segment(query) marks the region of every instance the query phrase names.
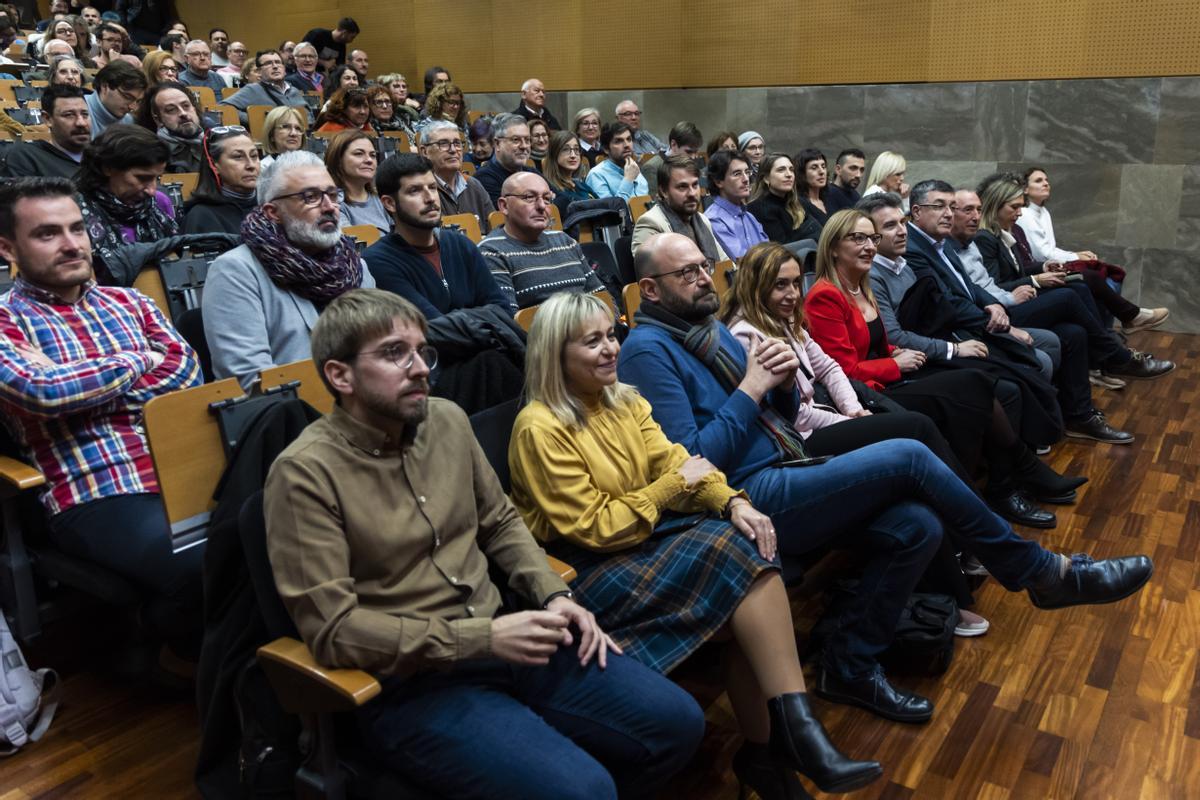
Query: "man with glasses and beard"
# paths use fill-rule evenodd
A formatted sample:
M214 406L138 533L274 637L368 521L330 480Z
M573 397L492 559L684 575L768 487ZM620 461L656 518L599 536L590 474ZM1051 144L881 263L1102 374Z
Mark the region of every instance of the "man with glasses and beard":
M159 138L169 145L170 153L166 169L166 173L196 173L200 171L203 158L201 139L204 130L200 122L197 101L185 85L177 82L163 82L150 89L146 98L145 105Z
M216 378L235 377L247 388L264 368L311 358L310 334L321 310L336 297L351 289L376 285L365 262L359 256L352 240L341 235L339 205L343 196L319 157L304 150L280 154L261 176L257 189L259 207L249 213L242 225L243 244L217 258L210 267L202 300L204 326Z
M77 87L65 85L56 85L45 88L42 98L42 113L48 124L50 135L50 141L34 140L16 144L8 151L3 173L4 177L50 177L73 178L78 171L84 150L92 139L90 114L83 90Z
M356 716L371 755L427 790L454 797L586 798L598 800L655 795L667 778L687 763L704 733L703 714L687 693L659 674L622 655L554 570L507 497L460 407L431 396L430 375L440 355L429 343L427 322L412 304L387 292L357 289L336 298L322 314L312 334L313 359L327 388L337 399L333 412L309 426L273 463L264 492L267 549L281 599L318 664L367 670L381 679L383 693ZM505 609L491 574L500 574L527 610ZM405 176L422 210L437 195L433 183Z
M527 120L515 114L505 113L496 116L492 121L493 158L477 171L475 176L487 192L493 206L498 207L503 182L511 175L523 171L537 171L527 165L532 145Z
M133 125L135 121L131 113L142 100L148 86L148 81L144 72L124 61L117 60L107 65L96 74L93 81L94 92L85 96L90 114L93 138L98 137L109 126L120 123Z

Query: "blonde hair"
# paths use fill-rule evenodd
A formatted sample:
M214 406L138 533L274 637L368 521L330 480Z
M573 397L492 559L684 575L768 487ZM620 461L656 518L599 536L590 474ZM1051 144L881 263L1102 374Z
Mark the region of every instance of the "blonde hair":
M848 291L841 283L836 271L834 252L837 246L856 226L860 220L865 220L871 224L873 231L878 232L873 219L862 212L854 209L843 209L832 215L823 228L817 247L815 272L818 279L825 279L847 295ZM860 287L863 294L873 306L878 307L869 278L862 282Z
M288 106L280 106L273 109L265 116L262 146L268 155L279 155L280 153L274 142L274 134L277 127L281 125L288 116L293 117L302 130L301 137L301 147L302 149L307 135L304 130L307 126L307 121L301 114L298 107Z
M793 254L779 243L765 242L752 247L744 254L737 271L737 278L730 289L724 293L719 317L726 325L731 325L739 319L743 319L768 336L783 338L789 333L802 343L805 338L803 304L799 304L790 327L771 313L768 302L782 266L789 261L795 262L803 275L803 266Z
M573 429L581 429L586 426L587 413L583 403L567 388L564 364L566 344L578 335L585 321L600 314L613 320L612 310L601 300L590 294L562 292L554 295L539 306L527 337L525 393L527 401L543 403L561 423ZM613 409L632 402L637 394L635 388L618 382L603 388L600 399L605 407Z
M1024 197L1024 186L1018 181L1014 179L998 179L986 185L980 193L981 213L981 227L997 235L1001 232L998 215L1001 208L1019 197Z
M777 162L785 158L792 164L795 175L795 162L786 154L773 153L765 157L758 169L750 200L754 201L771 193L768 180L770 173ZM794 229L798 229L804 222L806 214L798 196L798 181L794 181L792 191L787 195L785 207L792 221Z
M883 151L876 158L872 165L867 182L867 187L876 186L882 187L882 182L887 178L898 173L907 171L906 159L902 155L888 151Z

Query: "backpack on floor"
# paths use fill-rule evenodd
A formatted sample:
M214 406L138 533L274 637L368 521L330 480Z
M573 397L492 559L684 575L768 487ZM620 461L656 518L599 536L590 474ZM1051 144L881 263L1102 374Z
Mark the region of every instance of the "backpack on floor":
M897 624L892 642L879 657L879 662L889 674L923 675L931 676L943 674L951 664L954 654L954 630L959 618L957 604L953 598L945 594L913 592L906 602ZM826 638L839 628L840 608L857 590L858 582L851 580L838 581L828 590L829 602L826 610L811 632L806 654L812 656L819 653Z
M7 619L0 612L0 756L11 756L28 743L40 739L49 727L57 707L60 684L56 673L51 669L30 670L8 626Z

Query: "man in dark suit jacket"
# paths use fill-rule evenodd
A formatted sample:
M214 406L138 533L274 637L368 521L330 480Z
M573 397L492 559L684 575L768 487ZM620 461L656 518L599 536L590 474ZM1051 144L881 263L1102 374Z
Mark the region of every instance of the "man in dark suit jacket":
M562 130L560 123L545 107L545 99L546 95L544 85L540 79L530 78L522 85L520 105L512 112L530 121L537 119L543 120L552 131Z

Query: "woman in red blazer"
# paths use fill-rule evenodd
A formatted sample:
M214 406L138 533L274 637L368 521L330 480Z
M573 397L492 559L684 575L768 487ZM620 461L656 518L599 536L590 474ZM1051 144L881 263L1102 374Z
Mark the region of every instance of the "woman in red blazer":
M832 216L823 230L816 256L817 280L805 297L804 306L810 334L826 353L840 364L848 376L862 381L909 410L922 412L933 419L960 460L971 470L984 461L988 469L988 484L983 492L995 510L1011 520L1036 527L1054 527L1054 516L1035 507L1029 495L1050 504L1075 502L1075 489L1088 479L1062 477L1041 461L1016 435L1000 403L995 398L995 379L977 369L928 367L922 352L893 347L887 340L869 279L879 237L871 218L855 210L843 210Z

